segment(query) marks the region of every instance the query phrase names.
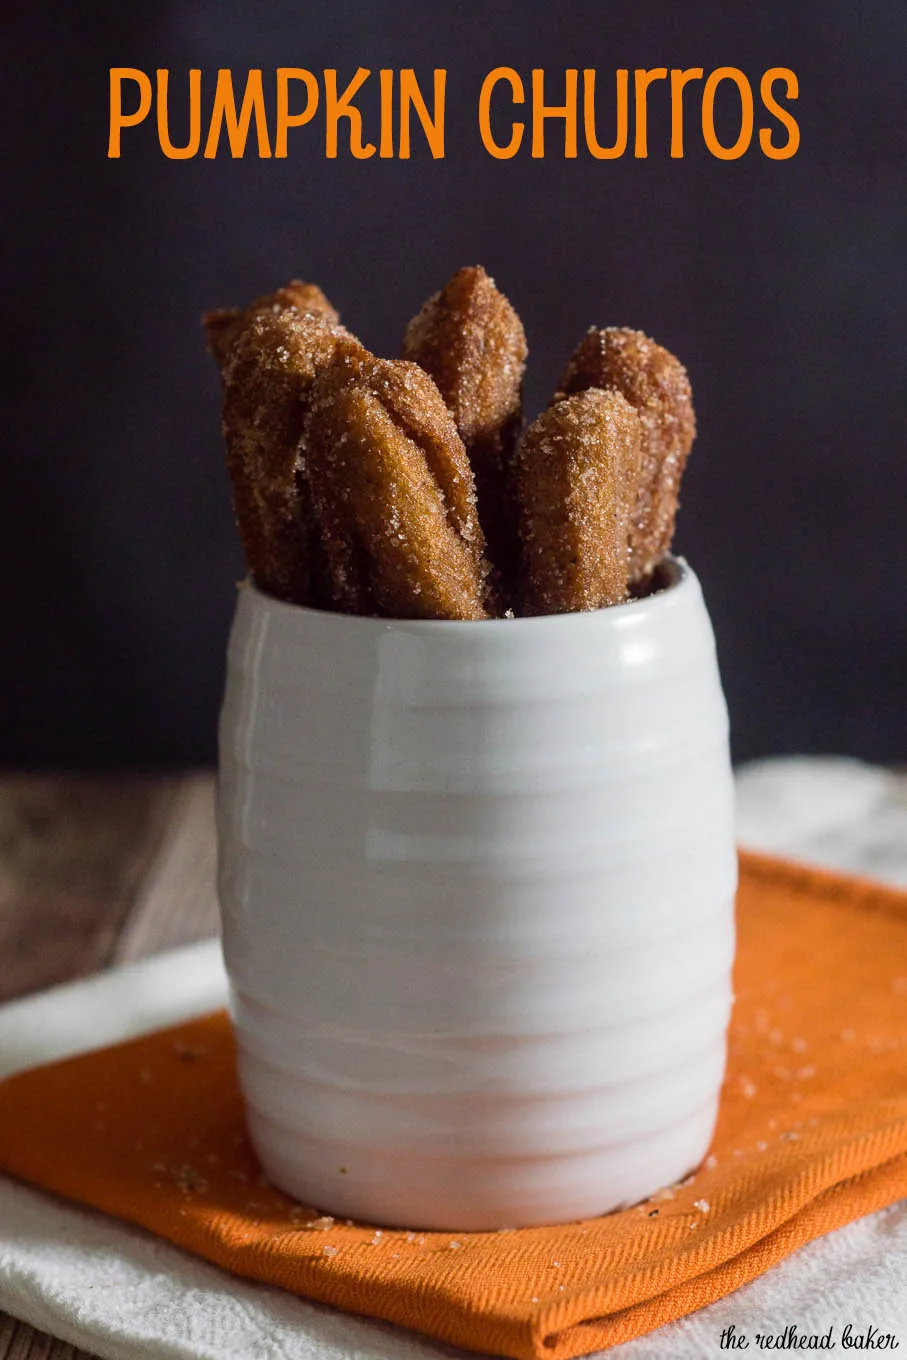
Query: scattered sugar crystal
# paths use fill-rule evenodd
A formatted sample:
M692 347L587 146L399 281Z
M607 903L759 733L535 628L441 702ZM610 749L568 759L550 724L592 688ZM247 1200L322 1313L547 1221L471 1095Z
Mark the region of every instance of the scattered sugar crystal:
M170 1175L174 1183L183 1193L188 1194L198 1191L203 1191L208 1188L209 1182L199 1174L195 1168L188 1164L181 1164L171 1169Z
M330 1244L325 1244L322 1249L323 1253L324 1254L329 1257L335 1257L339 1252L339 1248Z
M694 1207L704 1214L709 1212L710 1208L710 1202L704 1199L699 1199L694 1202Z

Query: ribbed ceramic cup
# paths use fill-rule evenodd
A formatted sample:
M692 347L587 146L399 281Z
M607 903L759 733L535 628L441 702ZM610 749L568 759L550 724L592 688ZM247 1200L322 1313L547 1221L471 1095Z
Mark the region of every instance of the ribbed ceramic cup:
M635 1202L691 1170L705 1155L715 1121L730 1005L736 863L726 714L710 624L695 574L682 561L669 566L667 588L644 600L592 613L481 622L390 621L294 608L242 587L232 633L220 734L219 845L224 945L249 1129L265 1171L275 1184L325 1213L408 1227L474 1230L572 1220Z

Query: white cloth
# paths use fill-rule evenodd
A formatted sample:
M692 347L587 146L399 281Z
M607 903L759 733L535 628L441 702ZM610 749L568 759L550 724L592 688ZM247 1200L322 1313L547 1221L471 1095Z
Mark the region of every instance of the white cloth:
M343 1314L275 1290L238 1280L151 1236L0 1177L0 1306L25 1321L111 1360L413 1360L446 1360L464 1354L395 1328ZM807 1245L762 1277L706 1309L607 1353L610 1360L695 1360L720 1353L721 1331L732 1324L757 1350L756 1333L778 1333L792 1323L800 1335L832 1333L839 1352L845 1325L860 1333L873 1326L907 1344L907 1201L875 1214ZM743 844L827 863L907 885L907 780L848 760L789 760L747 766L738 776L738 833ZM224 1002L225 982L217 946L212 942L183 949L0 1008L0 1074L90 1048L206 1011Z

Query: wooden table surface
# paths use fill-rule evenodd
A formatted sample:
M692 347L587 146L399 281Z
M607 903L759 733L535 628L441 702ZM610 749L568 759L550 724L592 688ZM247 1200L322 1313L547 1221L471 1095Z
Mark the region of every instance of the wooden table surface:
M120 963L214 934L217 926L212 774L195 773L169 776L0 776L0 1002ZM91 1360L85 1351L40 1333L0 1311L0 1360Z

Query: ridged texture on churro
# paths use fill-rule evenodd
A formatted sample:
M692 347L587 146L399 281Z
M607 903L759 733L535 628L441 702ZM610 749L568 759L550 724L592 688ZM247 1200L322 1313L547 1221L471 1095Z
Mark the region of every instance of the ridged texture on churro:
M316 514L320 522L334 607L347 611L405 618L479 619L486 617L484 545L478 522L471 469L453 420L431 378L414 363L380 360L340 346L331 365L316 380L306 432L305 455Z
M672 354L637 330L614 328L590 329L578 346L561 377L558 395L575 393L591 388L618 389L638 412L642 428L642 461L630 533L630 579L634 584L645 583L670 549L677 509L680 479L696 433L691 390L686 370Z
M317 534L300 446L314 378L330 361L339 342L358 343L344 329L321 316L292 310L263 311L243 326L233 346L224 374L223 428L237 522L250 574L260 588L296 605L317 603L315 596Z
M522 383L527 353L526 337L517 313L481 266L460 269L440 292L431 297L409 324L403 344L403 357L416 362L430 374L449 408L468 453L475 477L478 509L495 572L498 592L507 595L515 570L517 547L511 500L511 465L522 422Z
M302 314L316 314L332 324L339 323L339 315L322 291L317 285L294 279L274 292L257 298L244 309L232 308L212 310L204 314L202 321L209 349L223 375L233 347L242 330L258 316L289 310Z
M516 486L523 554L524 595L521 612L528 615L591 610L622 602L628 595L630 517L640 464L641 423L635 410L619 392L593 389L556 401L527 429L518 452Z

